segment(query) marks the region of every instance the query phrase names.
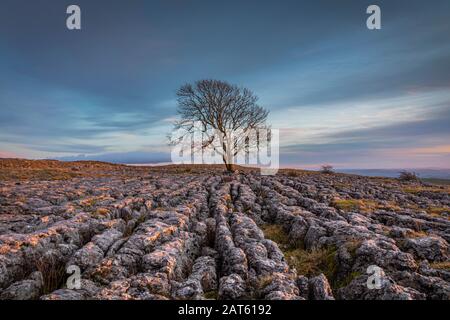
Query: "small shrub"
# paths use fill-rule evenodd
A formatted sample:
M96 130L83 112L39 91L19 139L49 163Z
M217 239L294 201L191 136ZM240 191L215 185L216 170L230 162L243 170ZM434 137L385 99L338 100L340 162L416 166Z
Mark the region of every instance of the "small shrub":
M399 180L402 181L410 182L419 181L419 179L416 173L414 172L405 171L401 171L399 176Z
M321 173L326 174L332 174L334 173L334 169L333 166L329 165L322 165L321 169Z

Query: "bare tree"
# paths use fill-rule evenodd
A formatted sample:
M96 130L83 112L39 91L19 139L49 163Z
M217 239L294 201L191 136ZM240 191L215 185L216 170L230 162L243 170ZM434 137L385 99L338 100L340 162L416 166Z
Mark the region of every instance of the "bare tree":
M255 139L249 136L252 130L268 129L265 123L269 112L257 104L258 97L251 91L223 81L213 80L202 80L194 83L184 85L177 91L178 111L181 119L175 123L175 130L181 129L188 135L195 133L201 133L204 138L200 144L192 147L204 150L210 148L220 155L228 171L232 171L236 156L241 152L247 152L253 147L259 148L259 138ZM175 141L171 140L172 144L179 143L182 137Z

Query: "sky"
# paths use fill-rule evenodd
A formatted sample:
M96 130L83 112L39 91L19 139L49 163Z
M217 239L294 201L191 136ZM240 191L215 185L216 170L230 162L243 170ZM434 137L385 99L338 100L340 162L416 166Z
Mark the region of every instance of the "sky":
M268 122L280 132L281 166L312 168L328 163L338 168L450 168L450 2L446 0L425 1L323 0L316 1L286 0L281 1L243 0L163 0L159 1L71 0L1 0L0 5L0 157L87 159L132 163L161 162L170 161L167 138L177 114L176 91L181 85L203 79L220 79L251 89L259 98L259 104L270 111ZM80 5L82 15L82 30L68 30L66 8L72 4ZM368 30L366 7L376 3L381 9L381 30Z

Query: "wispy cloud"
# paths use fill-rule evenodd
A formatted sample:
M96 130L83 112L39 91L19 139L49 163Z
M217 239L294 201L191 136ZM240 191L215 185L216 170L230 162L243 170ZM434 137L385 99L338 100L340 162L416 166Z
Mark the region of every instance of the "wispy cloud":
M413 154L419 154L438 155L450 155L450 145L438 145L436 146L428 147L416 148L409 150L406 151L406 153Z
M175 91L182 84L204 78L218 78L249 87L260 97L260 104L271 110L270 121L273 127L281 130L282 160L289 164L313 166L325 162L348 167L368 165L385 166L409 161L418 165L444 162L446 154L426 151L441 150L449 136L450 48L448 41L450 2L437 0L431 5L422 1L380 1L383 11L383 30L370 33L365 27L365 5L359 1L341 3L326 0L310 1L287 0L281 5L275 1L229 1L225 3L202 0L191 3L164 1L135 1L129 4L114 0L109 1L107 13L100 2L79 0L78 4L87 12L82 33L71 33L54 25L65 24L59 12L65 12L65 3L46 0L34 4L23 0L3 0L0 7L0 149L24 157L95 156L140 153L167 153L166 136L176 115Z

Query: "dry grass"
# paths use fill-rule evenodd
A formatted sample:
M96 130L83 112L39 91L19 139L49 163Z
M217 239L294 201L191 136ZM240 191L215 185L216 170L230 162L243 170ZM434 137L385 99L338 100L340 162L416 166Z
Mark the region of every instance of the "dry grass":
M180 174L187 174L194 173L194 172L193 168L185 167L181 167L179 168L173 169L173 173Z
M410 185L402 188L403 192L413 194L419 194L423 192L444 193L450 194L450 186L434 186L414 185Z
M429 215L436 217L443 217L444 212L445 213L450 214L450 208L448 207L431 207L426 210Z
M322 273L327 277L333 290L340 288L349 284L355 278L362 274L358 272L352 272L341 279L336 278L338 266L336 262L336 258L337 248L333 247L329 247L311 250L305 250L302 243L294 243L290 240L288 235L280 225L269 225L262 226L265 237L277 243L282 251L289 266L296 269L297 274L309 277L317 276ZM362 241L358 239L349 239L345 244L349 253L354 256ZM266 282L270 282L271 278L263 278L259 286L263 288Z
M282 174L291 177L300 177L310 175L318 175L321 173L317 171L311 171L296 169L281 169L277 172L280 174Z
M282 226L274 224L266 224L261 227L262 230L265 236L265 238L269 239L277 243L281 250L286 250L294 248L303 247L303 244L297 241L293 241L293 240L289 238L288 234L283 230Z
M406 237L410 239L421 238L426 237L429 235L426 232L422 231L409 231L406 233Z
M66 276L64 263L55 258L51 256L43 256L35 259L35 265L36 269L42 273L43 279L43 283L42 294L48 294L59 288L63 285Z
M257 285L258 288L263 289L267 286L272 283L273 279L273 276L271 275L267 275L262 277L261 277L258 282Z
M440 185L449 186L450 184L450 179L446 179L430 178L422 178L421 181L427 183L435 184L436 185Z
M290 177L297 177L302 175L298 172L293 170L289 171L288 170L285 174Z
M337 189L345 189L351 187L351 184L350 183L340 182L333 182L332 186Z
M444 262L439 262L431 263L430 266L435 269L445 270L446 271L450 271L450 261L446 261Z
M66 170L52 169L24 169L22 170L12 170L8 171L4 170L0 170L0 180L37 180L41 181L62 180L67 180L82 176L78 173L65 171Z
M87 209L94 207L101 199L94 197L90 197L92 198L86 198L81 200L80 203L81 206Z
M291 268L295 268L298 274L303 275L310 277L319 275L320 273L324 273L328 279L333 279L336 272L336 261L335 263L336 248L328 248L309 250L305 250L300 248L288 250L284 252L286 260Z
M355 272L350 272L346 277L341 280L331 284L333 288L333 290L337 290L336 289L345 287L351 283L354 279L362 275L362 273L357 271L353 271Z
M204 293L204 297L207 299L212 300L217 300L218 298L218 291L216 290L212 291L209 291Z
M385 203L381 203L373 200L367 199L335 199L329 204L335 208L347 212L351 212L370 213L376 210L399 211L403 209L399 205L392 201Z
M283 252L289 266L296 269L299 275L314 276L323 273L328 277L332 277L335 272L335 259L336 248L330 248L311 250L304 250L302 244L292 242L288 235L280 225L264 225L262 229L266 238L271 240L277 243Z
M354 199L335 199L329 204L337 209L347 212L357 211L358 212L371 212L374 210L379 208L380 206L378 203L372 200Z
M361 245L363 241L360 239L350 239L344 244L348 252L353 256L355 256L357 250Z
M286 232L285 233L282 227L282 226L274 224L266 224L268 225L263 225L261 228L265 236L265 238L269 239L275 242L280 245L280 244L284 245L289 244L289 238Z
M393 201L389 201L388 204L384 205L381 205L377 208L380 209L381 209L389 211L401 211L402 209L402 207ZM408 204L404 206L405 208L409 207L409 204ZM412 208L410 209L416 209L414 208L416 207Z
M103 218L109 214L110 212L111 211L107 208L97 208L92 214L93 217L98 218Z
M52 160L36 160L14 159L0 159L0 180L34 180L41 181L64 180L68 180L79 177L98 177L128 170L132 170L130 168L122 165L91 161L64 162Z

